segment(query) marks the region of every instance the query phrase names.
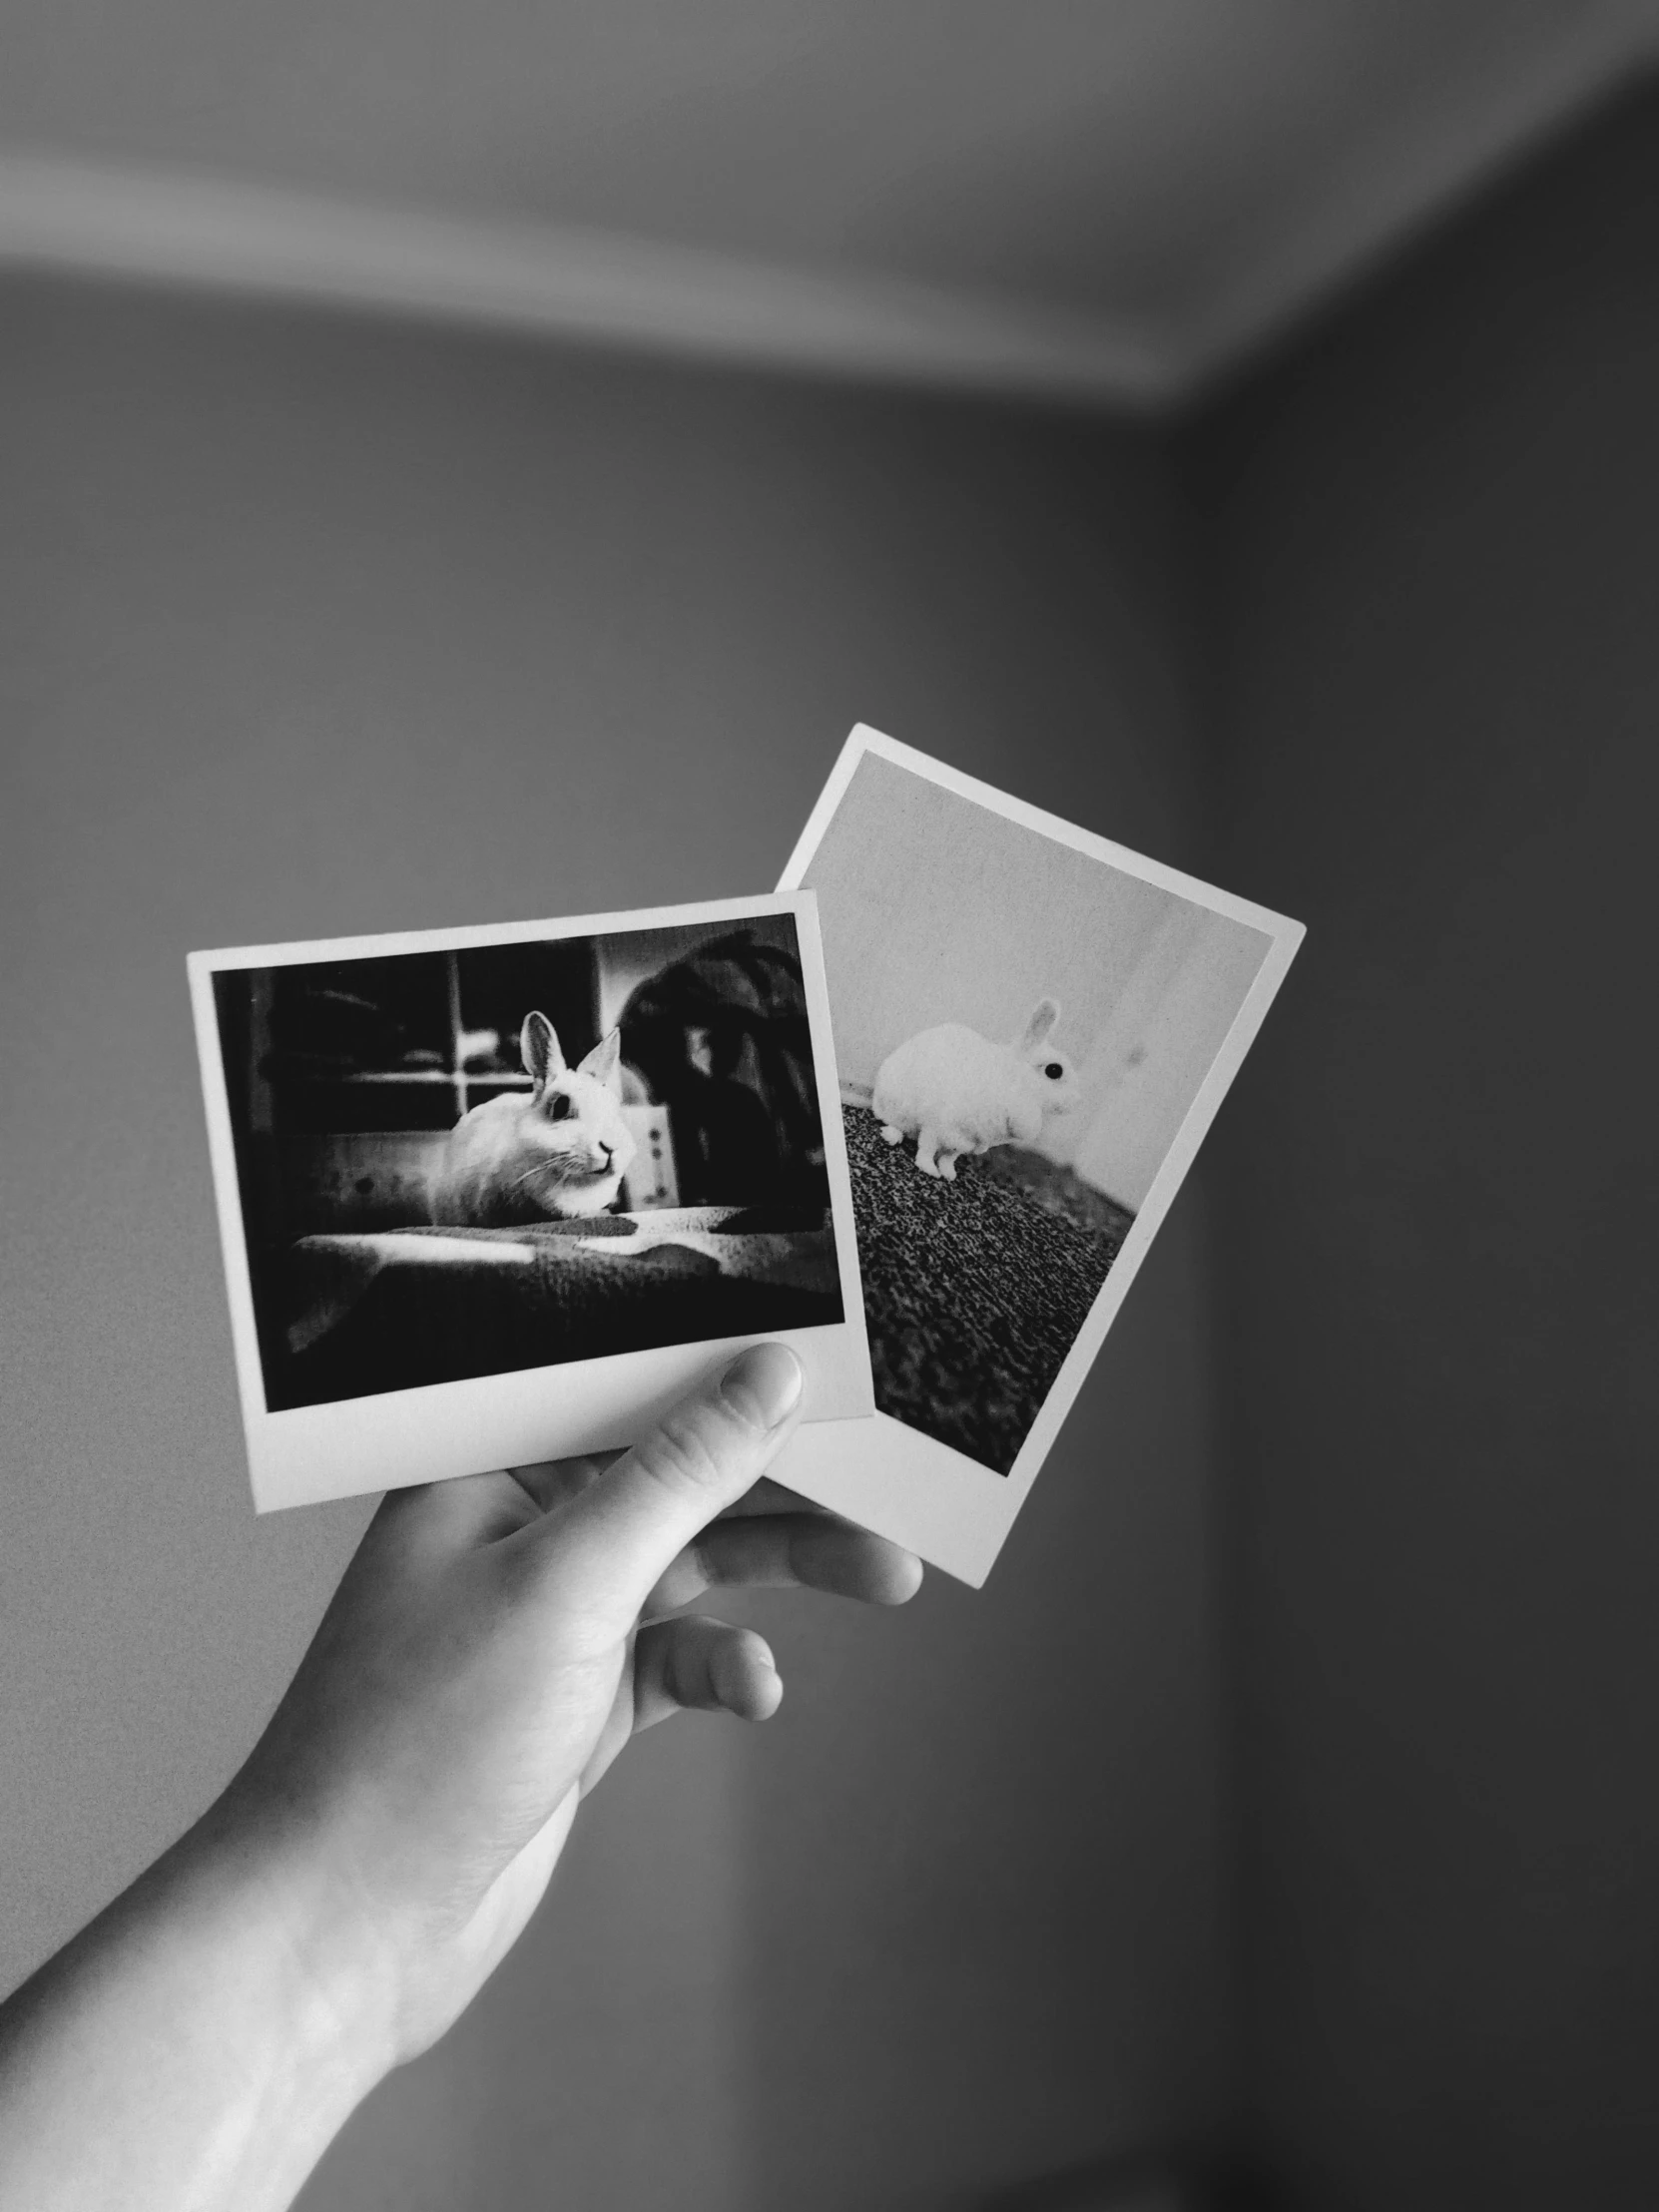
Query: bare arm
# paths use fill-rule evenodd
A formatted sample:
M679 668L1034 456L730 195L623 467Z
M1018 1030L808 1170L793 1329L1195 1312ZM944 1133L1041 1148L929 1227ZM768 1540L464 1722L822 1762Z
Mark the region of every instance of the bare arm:
M766 1718L783 1692L761 1637L681 1610L715 1585L801 1583L889 1604L913 1593L920 1568L906 1552L812 1510L759 1478L793 1425L800 1377L792 1354L769 1346L748 1354L614 1465L575 1460L390 1493L373 1520L282 1703L247 1765L203 1821L0 2008L0 2212L83 2212L117 2203L138 2212L275 2212L287 2205L351 2109L385 2073L442 2034L511 1946L544 1891L580 1802L635 1730L687 1708Z

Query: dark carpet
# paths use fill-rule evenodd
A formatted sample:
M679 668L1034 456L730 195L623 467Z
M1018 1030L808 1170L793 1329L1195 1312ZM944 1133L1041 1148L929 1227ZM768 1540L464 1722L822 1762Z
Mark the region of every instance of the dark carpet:
M958 1161L954 1184L924 1176L914 1167L913 1145L886 1146L869 1111L849 1105L843 1109L877 1408L999 1473L1007 1473L1133 1222L1134 1215L1040 1155L1006 1147Z

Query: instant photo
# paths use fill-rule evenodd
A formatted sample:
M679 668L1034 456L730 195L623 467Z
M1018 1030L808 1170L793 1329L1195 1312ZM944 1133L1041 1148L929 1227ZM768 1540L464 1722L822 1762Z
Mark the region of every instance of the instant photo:
M192 975L256 1493L263 1506L626 1442L683 1387L744 1343L783 1338L804 1356L809 1418L866 1413L871 1405L822 967L810 898L776 898L636 916L192 955Z
M872 732L854 731L783 880L818 892L877 1413L861 1432L823 1430L790 1445L778 1475L971 1581L982 1580L1301 939L1301 926L1044 815Z

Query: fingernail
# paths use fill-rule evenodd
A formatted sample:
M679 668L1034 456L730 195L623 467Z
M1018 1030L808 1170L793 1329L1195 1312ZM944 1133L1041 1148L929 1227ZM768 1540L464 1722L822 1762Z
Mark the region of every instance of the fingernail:
M803 1389L803 1373L799 1360L788 1348L773 1343L748 1348L726 1370L721 1382L721 1395L748 1421L763 1428L775 1427L794 1409Z

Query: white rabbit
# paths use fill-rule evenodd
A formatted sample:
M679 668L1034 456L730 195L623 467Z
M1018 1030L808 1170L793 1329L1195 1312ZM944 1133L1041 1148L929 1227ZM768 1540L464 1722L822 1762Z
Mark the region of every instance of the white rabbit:
M1018 1038L1010 1044L995 1044L964 1024L950 1023L926 1029L899 1045L882 1063L873 1082L872 1107L888 1144L916 1139L915 1165L924 1174L955 1180L955 1158L1009 1142L1034 1143L1048 1114L1075 1104L1078 1084L1069 1060L1046 1043L1061 1011L1057 1001L1047 996L1039 1002Z
M553 1026L543 1013L528 1013L520 1034L520 1055L535 1084L531 1093L507 1092L469 1110L450 1133L429 1194L434 1224L483 1228L515 1226L556 1217L595 1216L614 1201L637 1146L621 1110L620 1032L614 1028L574 1069L567 1068Z

